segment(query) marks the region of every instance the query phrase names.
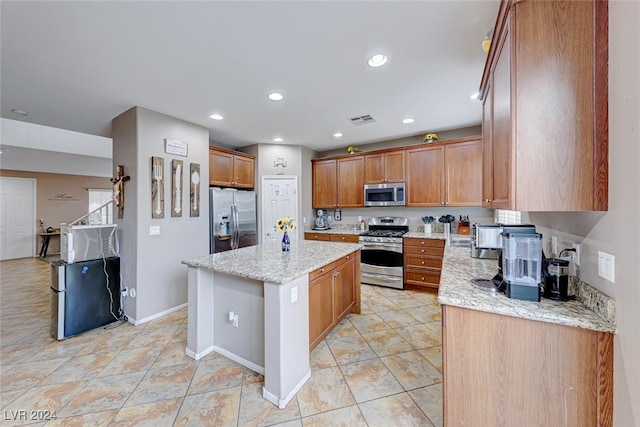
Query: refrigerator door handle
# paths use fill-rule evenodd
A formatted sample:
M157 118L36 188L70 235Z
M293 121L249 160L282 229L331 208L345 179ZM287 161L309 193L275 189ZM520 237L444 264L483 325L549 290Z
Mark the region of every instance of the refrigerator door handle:
M233 249L237 249L239 246L239 218L238 209L236 204L234 204L233 207L233 219L234 225L235 243Z
M230 236L230 248L231 250L235 249L236 242L236 238L235 227L236 229L235 216L234 205L232 204L231 203L230 210L229 232Z

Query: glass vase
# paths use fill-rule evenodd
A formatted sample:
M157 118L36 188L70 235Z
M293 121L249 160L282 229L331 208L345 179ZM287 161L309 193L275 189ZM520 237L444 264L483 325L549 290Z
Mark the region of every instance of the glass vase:
M290 251L290 241L287 230L286 232L285 230L282 241L282 251Z

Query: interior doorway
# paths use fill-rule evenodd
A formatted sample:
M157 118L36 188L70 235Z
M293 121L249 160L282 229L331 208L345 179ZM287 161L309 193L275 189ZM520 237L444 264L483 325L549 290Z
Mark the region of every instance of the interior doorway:
M261 224L261 229L262 243L266 243L282 239L282 234L273 229L278 218L286 217L290 217L294 219L298 227L301 226L298 215L298 177L286 175L266 175L262 176L261 189L261 215L262 219ZM298 228L292 232L289 232L290 239L294 240L298 238Z
M31 257L35 256L36 212L36 179L0 177L0 260L6 260L20 258Z

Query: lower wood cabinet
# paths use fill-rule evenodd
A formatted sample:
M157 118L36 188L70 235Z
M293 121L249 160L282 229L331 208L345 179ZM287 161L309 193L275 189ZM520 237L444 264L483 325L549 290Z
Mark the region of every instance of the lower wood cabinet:
M345 316L351 311L359 313L360 301L360 251L358 250L336 261L311 272L309 276L309 341L310 351L314 349Z
M506 316L453 306L442 305L442 332L444 425L451 426L467 425L488 426L611 426L613 415L613 335L609 333Z
M439 286L444 252L445 241L440 239L403 238L404 264L404 285L405 289L420 290L437 290Z
M305 232L304 234L305 240L330 241L336 242L353 243L359 243L359 236L357 235L334 234L330 233L323 233Z

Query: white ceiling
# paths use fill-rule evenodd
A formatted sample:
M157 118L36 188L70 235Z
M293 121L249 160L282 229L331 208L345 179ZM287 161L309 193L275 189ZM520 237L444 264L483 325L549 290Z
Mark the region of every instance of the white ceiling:
M494 25L499 1L197 1L193 2L171 1L77 1L1 1L1 117L110 138L112 118L137 105L210 128L210 140L233 147L272 142L274 137L284 138L284 144L302 145L318 151L479 124L481 120L481 104L468 98L478 87L486 56L480 46L485 33ZM386 66L375 70L365 65L369 54L383 52L390 58ZM369 113L377 123L354 127L347 119ZM268 92L281 91L286 98L277 104L267 99ZM215 121L208 117L213 113L223 114L225 120ZM11 108L29 111L26 117L11 112ZM414 124L402 125L402 118L415 117ZM345 133L339 141L331 136L336 130Z

